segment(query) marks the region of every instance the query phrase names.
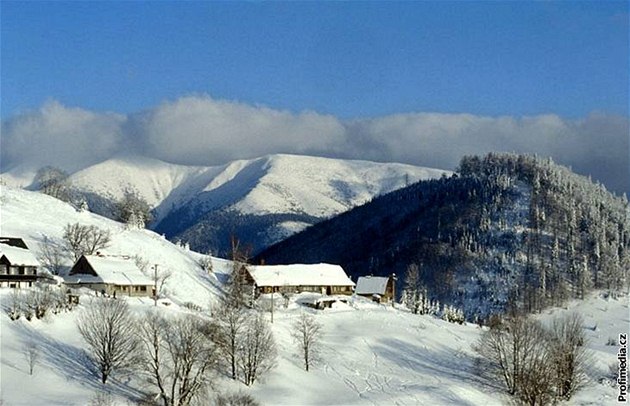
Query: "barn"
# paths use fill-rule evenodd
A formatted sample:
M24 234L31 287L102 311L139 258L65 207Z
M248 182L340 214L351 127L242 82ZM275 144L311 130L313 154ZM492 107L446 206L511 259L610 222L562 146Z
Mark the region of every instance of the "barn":
M142 273L131 257L121 256L83 255L75 263L69 273L64 279L66 284L73 287L86 287L101 293L113 296L119 295L130 296L153 296L154 281Z
M362 296L371 298L380 303L388 303L394 296L394 282L395 284L394 275L388 277L370 276L363 276L358 278L356 287L355 294Z

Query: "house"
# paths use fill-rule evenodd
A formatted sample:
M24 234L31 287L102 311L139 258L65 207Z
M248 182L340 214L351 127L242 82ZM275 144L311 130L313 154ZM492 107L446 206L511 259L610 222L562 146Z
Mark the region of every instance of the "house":
M101 293L113 296L119 295L130 296L153 296L154 292L154 281L150 278L143 274L131 257L121 256L83 255L76 262L66 277L64 277L66 285L75 288L86 287Z
M31 287L38 278L37 271L39 264L35 257L21 238L5 237L0 237L0 287L22 288L27 287Z
M356 285L355 294L362 296L371 298L380 303L386 303L393 299L394 295L394 285L395 281L393 275L388 277L370 276L365 276L359 277Z
M249 266L242 268L245 283L253 285L257 294L274 292L289 293L314 292L329 295L352 295L354 285L341 266L329 264L293 264L291 265L271 265Z

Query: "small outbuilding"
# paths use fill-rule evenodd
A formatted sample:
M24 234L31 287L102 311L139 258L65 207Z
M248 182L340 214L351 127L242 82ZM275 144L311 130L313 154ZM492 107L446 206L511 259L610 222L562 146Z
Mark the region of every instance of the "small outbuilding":
M33 254L21 238L7 237L0 237L0 287L20 288L31 287L38 279L37 270L39 263Z
M244 272L244 282L253 285L256 293L260 294L276 292L287 293L313 292L328 295L351 295L355 285L345 272L341 266L330 264L293 264L289 265L264 265L243 267L240 272Z
M386 303L394 299L394 284L395 282L393 276L386 277L374 276L363 276L358 278L357 285L356 284L355 294L370 298L380 303Z
M64 277L66 285L76 288L83 287L87 287L100 293L112 296L120 295L129 296L153 296L154 292L154 284L153 280L143 274L136 264L130 257L120 256L86 255L82 255L75 263L69 273L68 276Z

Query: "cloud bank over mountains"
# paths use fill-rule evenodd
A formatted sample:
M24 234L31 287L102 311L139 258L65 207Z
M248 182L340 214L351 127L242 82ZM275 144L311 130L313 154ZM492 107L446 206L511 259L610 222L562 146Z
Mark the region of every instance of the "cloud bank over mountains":
M551 114L525 117L491 117L468 114L413 113L347 120L310 111L297 113L203 96L186 96L137 113L124 114L95 112L65 106L55 101L48 102L39 109L11 117L2 122L1 167L3 171L19 165L34 167L49 165L57 166L72 172L119 154L130 153L140 154L174 163L193 165L219 165L235 159L241 159L276 153L288 153L389 162L399 162L445 169L454 169L462 155L501 151L538 154L552 157L556 162L570 166L579 173L591 176L616 192L630 192L630 158L629 121L627 117L594 113L584 118L570 119Z

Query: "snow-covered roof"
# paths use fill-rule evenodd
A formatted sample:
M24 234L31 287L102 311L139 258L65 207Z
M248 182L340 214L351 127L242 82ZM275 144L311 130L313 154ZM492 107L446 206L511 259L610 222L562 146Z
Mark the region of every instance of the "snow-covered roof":
M271 265L249 266L248 269L258 287L267 286L354 286L353 282L346 274L342 267L338 265L326 264L293 264L289 265Z
M21 266L39 266L39 263L35 257L32 252L27 249L22 248L8 245L4 244L0 244L0 257L4 255L9 261L12 265Z
M387 283L389 279L388 277L364 276L358 278L357 285L355 291L356 294L377 294L382 295L386 292Z
M84 256L98 276L77 273L72 275L69 275L64 278L67 283L101 283L117 285L154 285L153 280L143 274L133 260L121 257L107 257L86 255Z

